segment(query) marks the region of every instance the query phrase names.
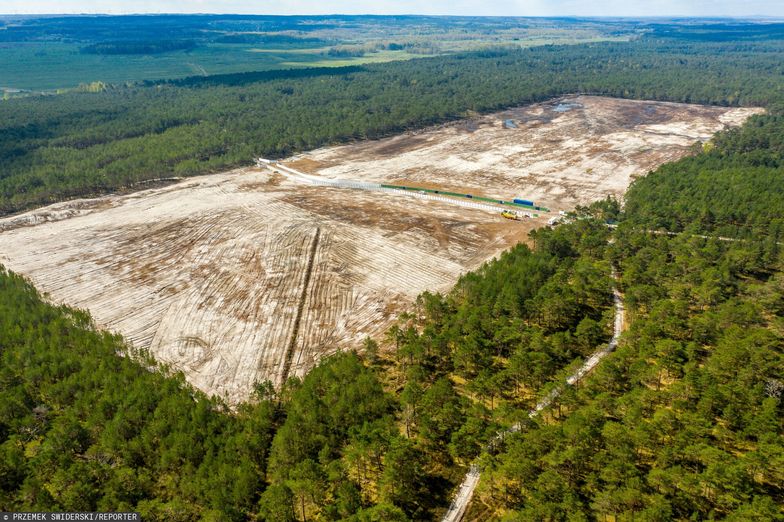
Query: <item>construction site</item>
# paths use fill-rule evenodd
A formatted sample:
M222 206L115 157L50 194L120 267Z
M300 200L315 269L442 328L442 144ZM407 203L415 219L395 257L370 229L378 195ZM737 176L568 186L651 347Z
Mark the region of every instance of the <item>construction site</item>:
M341 349L358 348L367 335L382 342L385 331L422 291L447 291L463 273L476 268L515 243L526 241L529 230L552 223L562 212L610 195L620 197L634 178L688 153L695 143L726 127L740 124L758 109L724 108L579 96L501 112L376 141L366 141L316 150L279 161L259 160L257 166L190 179L134 193L60 203L0 221L0 263L27 277L54 302L89 310L100 326L122 334L133 347L148 350L160 361L183 373L195 387L235 403L246 399L256 383L268 380L278 386L290 376L303 375L323 356Z
M620 198L634 177L644 175L664 163L679 159L698 141L706 141L719 129L740 124L760 109L711 107L696 105L628 100L591 96L574 96L448 124L437 128L376 141L364 141L343 146L320 149L291 158L286 164L301 171L329 178L347 178L441 189L503 199L520 196L552 209L563 210L612 195Z

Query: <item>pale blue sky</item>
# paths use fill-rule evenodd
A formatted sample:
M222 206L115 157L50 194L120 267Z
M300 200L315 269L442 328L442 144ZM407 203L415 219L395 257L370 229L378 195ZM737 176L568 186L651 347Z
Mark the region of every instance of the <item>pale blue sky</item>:
M325 0L319 1L297 0L104 0L3 0L0 4L0 13L9 14L72 13L104 13L113 14L136 13L230 13L253 14L432 14L467 15L547 16L751 16L758 15L784 17L784 0L483 0L384 0L380 1L362 0Z

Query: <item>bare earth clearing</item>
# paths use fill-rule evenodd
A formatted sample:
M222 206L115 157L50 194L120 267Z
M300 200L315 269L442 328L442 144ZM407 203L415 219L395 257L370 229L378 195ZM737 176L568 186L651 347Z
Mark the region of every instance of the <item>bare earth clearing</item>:
M186 180L171 186L125 195L61 203L0 221L0 263L28 277L54 301L90 310L100 326L122 333L134 346L149 349L158 359L182 370L194 386L236 402L246 398L255 382L269 379L278 384L288 375L302 375L324 355L341 348L355 346L367 335L379 337L399 312L424 290L446 290L456 278L524 238L532 227L542 225L551 215L524 222L509 222L493 213L394 195L297 184L267 170L253 168ZM405 183L503 197L523 196L555 209L566 209L610 194L621 195L632 177L685 154L693 141L706 139L726 125L737 125L755 111L581 97L570 99L555 112L557 103L536 105L390 139L322 149L291 159L289 166L322 176ZM505 128L502 121L512 119L518 128Z
M417 133L410 133L387 139L321 149L292 158L288 165L308 173L331 177L393 182L426 187L438 187L505 199L519 196L555 210L569 209L612 195L621 198L634 176L644 175L662 164L682 157L696 141L703 141L726 126L740 125L752 114L762 113L762 109L738 109L658 102L645 102L588 96L574 96L546 103L522 107Z

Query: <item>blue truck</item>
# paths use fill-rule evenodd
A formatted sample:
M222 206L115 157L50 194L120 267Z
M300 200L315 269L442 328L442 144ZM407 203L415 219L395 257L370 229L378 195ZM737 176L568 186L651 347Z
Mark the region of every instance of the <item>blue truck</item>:
M529 200L515 198L514 200L513 198L513 203L520 204L518 205L534 206L534 202Z

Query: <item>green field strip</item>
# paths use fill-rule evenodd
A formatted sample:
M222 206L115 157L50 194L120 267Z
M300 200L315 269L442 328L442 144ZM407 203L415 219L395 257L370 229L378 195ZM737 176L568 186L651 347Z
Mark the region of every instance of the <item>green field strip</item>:
M382 188L422 192L447 196L470 199L483 202L486 202L519 208L523 208L543 212L550 212L548 208L539 206L516 203L499 199L495 199L471 195L439 190L416 187L381 184Z

